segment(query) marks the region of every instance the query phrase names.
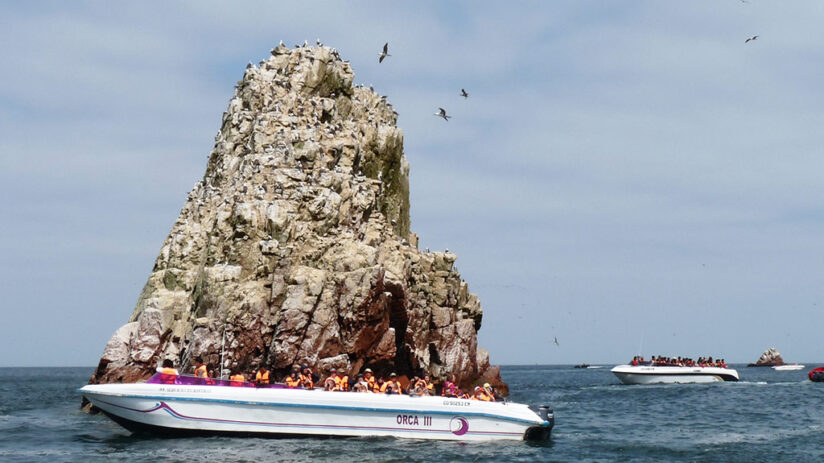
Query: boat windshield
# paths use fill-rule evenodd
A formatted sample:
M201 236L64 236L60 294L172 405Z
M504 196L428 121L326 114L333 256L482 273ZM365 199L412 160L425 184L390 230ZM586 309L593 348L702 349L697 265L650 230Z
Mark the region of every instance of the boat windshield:
M171 375L158 372L145 382L152 384L165 384L188 385L199 385L222 386L260 388L275 388L277 389L286 388L285 384L272 384L263 386L259 386L249 381L233 381L228 379L208 378L204 378L187 375Z

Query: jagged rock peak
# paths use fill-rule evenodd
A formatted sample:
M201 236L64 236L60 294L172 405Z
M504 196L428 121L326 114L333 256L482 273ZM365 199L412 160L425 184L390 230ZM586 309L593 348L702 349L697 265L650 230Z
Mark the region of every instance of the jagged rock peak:
M353 374L368 366L380 373L395 371L404 376L428 374L437 379L454 373L459 382L489 381L503 387L498 367L490 366L487 352L477 348L477 332L483 319L480 303L453 266L457 256L448 252L422 252L417 249L417 236L409 231L409 166L403 153L403 132L396 127L397 115L385 98L354 84L354 72L330 47L277 47L258 65L248 65L225 111L203 179L194 186L162 247L128 324L117 330L106 347L92 382L131 381L148 377L163 359L171 358L186 372L199 355L219 373L234 370L249 372L263 364L284 375L294 363L305 363L322 372L333 366Z
M777 366L784 365L785 363L781 355L774 346L763 352L755 364L749 364L752 366Z

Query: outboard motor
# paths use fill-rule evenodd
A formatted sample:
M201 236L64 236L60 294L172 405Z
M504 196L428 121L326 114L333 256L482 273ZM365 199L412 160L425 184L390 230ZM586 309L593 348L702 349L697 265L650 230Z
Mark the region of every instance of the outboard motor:
M543 405L539 407L538 412L539 416L545 421L547 421L550 423L550 427L554 426L554 413L552 409L551 409L549 405Z
M546 440L550 437L551 431L555 423L553 410L551 409L549 405L543 405L538 408L538 416L548 424L546 425L529 427L525 433L524 439L533 441L542 440Z

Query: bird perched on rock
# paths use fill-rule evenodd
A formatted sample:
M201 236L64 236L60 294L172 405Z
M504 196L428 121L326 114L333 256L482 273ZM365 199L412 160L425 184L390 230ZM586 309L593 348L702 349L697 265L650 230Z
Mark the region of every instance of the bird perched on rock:
M469 95L462 87L460 96L464 97L465 99L468 98Z
M379 63L383 63L382 62L386 57L393 56L388 53L388 42L386 42L383 47L382 51L379 55Z
M451 116L449 116L446 114L446 110L442 108L439 108L439 111L440 112L432 114L441 117L448 122L449 118L451 118Z
M759 36L757 35L750 37L745 40L745 44L751 41L755 41Z
M323 45L320 40L321 39L317 38L316 41L317 46L322 47Z

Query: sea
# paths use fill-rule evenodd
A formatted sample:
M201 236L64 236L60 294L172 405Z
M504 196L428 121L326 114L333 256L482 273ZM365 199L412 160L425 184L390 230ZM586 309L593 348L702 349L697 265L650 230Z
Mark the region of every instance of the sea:
M813 383L806 377L813 364L801 371L783 372L737 365L741 382L703 385L622 385L610 372L611 364L595 369L536 365L502 367L503 378L511 387L510 400L534 405L551 404L557 420L550 440L544 443L512 442L464 443L383 438L233 438L229 437L167 438L134 436L102 415L90 415L80 411L78 388L86 384L94 368L0 368L0 462L176 462L203 461L214 462L348 462L352 461L409 462L543 461L558 462L800 462L824 461L824 383Z

